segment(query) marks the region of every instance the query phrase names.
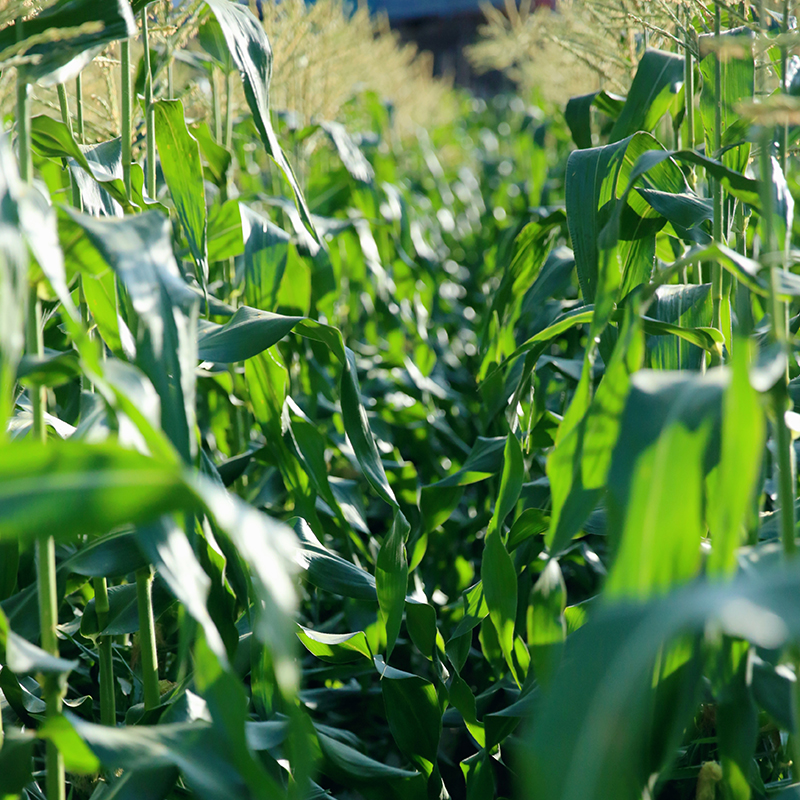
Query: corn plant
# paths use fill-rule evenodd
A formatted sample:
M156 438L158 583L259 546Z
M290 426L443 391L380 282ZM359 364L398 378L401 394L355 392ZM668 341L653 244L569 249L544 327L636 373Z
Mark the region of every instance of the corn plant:
M673 51L643 48L626 97L602 91L574 97L561 109L543 109L516 98L449 98L463 109L458 120L411 137L391 105L371 91L336 100L337 119L309 117L307 108L271 108L272 53L292 53L293 41L269 42L257 8L226 0L168 3L57 1L3 11L0 58L16 82L16 107L0 143L0 708L0 794L28 798L334 797L767 798L795 785L798 640L795 472L796 392L793 149L798 136L790 10L693 3L674 12ZM96 141L85 123L83 70L98 58L110 60L119 86L120 137ZM207 89L211 119L200 116L196 96Z

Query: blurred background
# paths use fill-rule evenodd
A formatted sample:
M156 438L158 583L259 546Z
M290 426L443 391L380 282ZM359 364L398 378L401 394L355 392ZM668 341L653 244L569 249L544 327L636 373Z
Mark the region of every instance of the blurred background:
M659 0L619 0L610 5L601 0L318 0L248 0L269 34L274 53L274 72L271 91L273 109L289 111L298 126L315 118L349 120L358 126L354 98L372 92L391 107L397 132L400 137L453 122L461 112L465 96L487 100L501 94L513 94L545 111L564 106L569 97L601 89L625 94L643 47L667 45L678 22L679 5ZM84 76L87 140L103 141L119 134L119 109L115 106L119 45L111 45L97 58ZM149 6L157 21L151 31L157 53L178 50L193 39L199 29L202 7L200 0L164 0ZM215 93L213 73L207 81L188 80L194 65L187 65L185 77L176 66L175 84L195 119L211 118ZM31 10L48 5L48 0L2 0L0 14L12 20L19 7ZM7 115L13 107L13 69L0 76L0 102ZM38 89L35 101L42 110L58 111L55 90ZM244 96L236 99L244 110Z

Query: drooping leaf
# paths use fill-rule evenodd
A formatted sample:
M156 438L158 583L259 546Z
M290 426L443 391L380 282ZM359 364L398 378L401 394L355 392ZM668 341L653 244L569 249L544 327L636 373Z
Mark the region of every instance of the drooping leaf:
M285 157L271 123L269 105L269 86L272 75L272 49L263 28L248 9L226 0L205 0L219 23L230 53L241 75L247 101L259 134L268 154L275 162L291 186L298 210L307 228L316 237L316 233L306 201L292 169Z
M372 656L364 631L359 631L354 633L338 634L325 633L298 626L298 637L309 652L327 662L338 664L359 661L364 657L371 662Z

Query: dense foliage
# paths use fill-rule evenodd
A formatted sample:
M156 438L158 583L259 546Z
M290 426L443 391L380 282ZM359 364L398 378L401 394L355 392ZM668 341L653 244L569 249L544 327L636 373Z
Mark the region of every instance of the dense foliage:
M792 784L800 608L794 513L795 349L792 156L796 112L788 14L698 5L681 32L681 53L644 49L627 98L601 92L570 99L562 120L516 98L464 102L460 121L409 139L399 136L391 107L368 91L342 107L340 120L305 119L269 109L271 46L255 13L229 0L204 0L174 12L199 24L197 36L162 50L152 46L146 2L61 0L0 30L0 57L17 72L17 111L0 143L0 686L2 698L1 796L43 798L395 797L400 798L746 798L771 796ZM105 46L120 47L122 137L85 144L77 75ZM183 104L200 78L244 94L246 110L218 101L212 125L188 118ZM30 113L30 90L57 84L63 119ZM128 37L141 37L144 54L137 68ZM191 79L175 87L172 59Z

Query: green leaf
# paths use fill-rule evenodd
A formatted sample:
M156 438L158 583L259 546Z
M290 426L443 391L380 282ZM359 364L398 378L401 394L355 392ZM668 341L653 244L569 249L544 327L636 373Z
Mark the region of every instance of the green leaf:
M249 792L245 795L262 800L277 800L285 796L283 788L269 774L250 748L247 739L246 728L248 699L241 683L234 674L223 668L202 637L196 641L194 649L194 679L198 689L208 705L213 721L217 745L227 751L230 765L235 767L238 777L246 783Z
M5 665L16 675L34 675L38 673L61 675L68 673L78 667L78 662L58 658L31 643L11 630L5 614L0 610L0 661Z
M26 786L32 782L33 755L37 737L29 733L20 732L12 728L4 731L3 746L0 750L0 793L4 796L17 796L22 794Z
M681 101L684 76L684 58L675 54L648 48L640 60L625 103L609 136L609 142L616 142L639 131L652 131L662 116Z
M284 316L242 306L225 326L218 326L212 323L205 324L198 344L200 358L230 363L250 358L267 349L293 330L300 335L324 344L339 363L339 389L343 424L363 473L379 496L393 508L397 509L397 501L389 484L361 399L354 353L345 347L341 333L335 328L307 318Z
M95 637L99 635L119 636L139 632L138 602L135 583L108 587L109 608L106 626L100 628L94 598L86 604L81 621L81 635L88 637ZM160 580L153 584L153 606L156 621L175 601Z
M68 559L66 564L74 574L92 577L104 577L113 578L125 576L148 563L142 555L137 543L135 533L128 531L122 531L105 536L89 543Z
M384 764L371 758L333 737L326 735L321 731L327 726L317 726L317 737L324 762L323 770L334 778L354 780L358 783L367 782L404 781L418 777L418 773Z
M602 90L600 91L570 98L565 107L564 116L575 144L580 149L592 148L591 109L594 107L614 119L618 117L624 106L626 98L611 94Z
M647 311L648 317L685 329L706 326L711 323L711 307L710 284L698 285L679 285L664 285L657 289L654 299ZM651 367L664 370L699 369L704 355L683 340L667 337L660 337L649 344L648 360Z
M22 381L27 385L55 387L68 383L80 375L80 368L74 352L49 352L42 356L24 355L20 361L17 373L17 380Z
M76 76L94 57L103 46L115 40L133 37L138 32L128 3L124 0L109 0L100 4L90 0L60 0L44 11L25 21L23 42L19 51L30 59L21 72L27 82L50 86L67 81ZM17 40L17 32L14 26L7 26L0 34L0 52L13 47Z
M181 602L183 607L202 627L207 645L225 669L228 666L226 649L221 636L209 613L207 606L211 585L211 581L198 560L184 531L170 518L163 518L152 525L137 528L136 535L139 545L177 600Z
M594 322L597 335L601 332L618 296L623 296L636 286L648 281L654 266L656 233L664 223L664 219L638 195L632 196L628 187L634 182L631 176L644 154L654 150L660 157L663 152L660 144L650 134L638 133L608 146L571 153L567 163L566 190L567 215L581 289L586 303L600 304L596 311L599 316ZM650 187L669 193L681 193L687 190L685 179L676 164L665 157L659 160L660 171L649 173ZM617 231L623 210L626 214L624 236L607 236L602 243L599 236L604 227ZM612 210L616 217L606 225Z
M58 749L63 756L66 769L79 775L90 775L98 772L100 768L100 762L92 751L82 739L71 723L72 715L59 716L48 718L38 730L37 735L41 738L50 740Z
M529 508L522 512L514 522L508 536L507 546L509 551L514 550L530 538L546 532L549 527L549 519L545 512L541 509L535 508Z
M354 662L365 658L371 662L372 656L364 631L359 631L354 633L334 634L317 631L298 625L298 637L306 649L317 657L329 663L338 664Z
M294 526L302 544L297 556L298 565L305 571L306 579L313 585L324 590L340 596L377 602L376 580L371 574L326 548L318 541L305 520L298 519Z
M575 264L574 255L571 249L563 246L559 246L550 251L533 283L525 293L522 304L521 312L522 316L536 314L549 298L557 296L568 287Z
M271 123L269 107L269 86L272 74L272 50L263 27L248 9L227 0L204 0L218 20L231 55L241 75L246 98L259 134L268 154L275 162L291 186L298 210L305 225L319 242L304 196L291 167L282 151Z
M14 442L0 447L0 540L14 539L24 543L32 542L43 529L63 542L80 536L104 533L124 523L146 522L171 510L181 510L195 503L176 465L160 463L148 457L112 444L88 444L77 441L54 441L45 445L31 441Z
M331 121L322 121L319 126L329 137L335 148L347 172L357 181L367 184L372 184L375 176L374 169L361 150L350 135L343 124Z
M375 657L375 665L381 677L381 686L389 729L398 747L426 776L431 776L436 766L438 748L442 727L441 714L435 689L433 685L419 676L392 668L384 664L380 657Z
M198 356L201 360L224 363L233 363L249 359L268 349L288 335L303 318L299 317L289 317L242 306L224 326L206 326L200 334L198 342Z
M567 591L562 572L557 560L550 558L532 588L527 609L527 642L530 649L533 666L536 672L537 679L541 685L546 685L555 673L561 653L561 643L566 639L566 622L564 616L566 604Z
M153 726L140 725L115 728L92 724L70 714L68 720L104 768L112 770L120 769L134 771L159 769L173 767L179 769L190 789L206 800L225 800L234 792L239 796L248 796L248 787L238 773L227 745L209 723L199 722L164 724Z
M699 582L647 603L608 604L594 612L585 625L568 639L561 669L538 703L520 760L526 794L535 800L556 797L566 800L640 797L650 776L664 770L663 758L671 756L671 749L654 760L650 745L661 721L654 719L654 661L667 644L687 635L702 637L707 631L714 640L721 634L750 641L755 645L774 650L800 634L800 614L792 600L800 590L800 573L796 565L772 563L754 566L729 584ZM685 725L690 724L696 705L683 705L672 723L671 740L677 745ZM688 676L687 692L699 697L702 675L698 670Z
M710 441L717 441L722 390L728 376L718 370L702 376L642 370L634 375L609 476L609 535L617 554L606 585L607 595L645 598L693 578L700 568L700 541L706 532L703 525L704 479L713 451Z
M594 317L594 307L590 305L579 307L563 313L552 323L548 327L531 337L521 345L505 359L501 367L524 354L534 354L530 368L525 367L530 375L536 360L550 342L565 332L578 325L582 324L591 323ZM490 372L486 380L491 379L494 374Z
M187 238L192 256L196 265L200 281L204 287L208 280L208 257L206 205L203 175L198 142L189 132L185 123L183 105L179 100L161 100L154 103L155 133L161 167L179 219Z
M752 689L752 670L747 646L742 643L725 643L717 656L723 665L724 683L717 692L718 702L716 718L717 735L719 746L719 757L723 770L723 785L729 796L738 800L750 800L751 792L750 780L759 734L759 716Z
M516 673L514 657L514 632L517 604L517 575L513 562L506 549L501 533L504 521L517 503L524 478L524 463L519 442L513 434L509 434L506 440L504 455L504 464L499 493L494 512L487 530L481 565L481 577L491 620L496 630L503 654L518 683L522 680Z
M766 434L766 423L757 392L751 386L748 373L748 341L740 340L734 343L732 378L723 398L720 461L709 480L707 519L712 545L707 568L710 575L725 575L733 573L736 567L736 552L742 541L746 523L750 513L760 474Z
M244 204L240 204L244 245L244 297L247 304L253 307L267 311L273 311L277 308L280 289L287 265L291 237L283 230Z
M408 565L405 545L410 529L409 524L402 512L396 510L391 530L381 545L376 564L376 588L379 605L379 619L386 632L387 646L387 658L391 656L401 625L408 580Z
M218 67L226 74L235 71L236 65L233 61L220 24L213 15L209 15L203 21L198 30L198 42L205 52L209 54Z
M228 177L228 172L232 163L232 153L214 140L207 122L197 125L192 125L190 129L192 134L197 140L206 163L206 173L215 185L220 189L226 185Z
M0 140L0 221L0 424L5 429L11 412L15 378L19 362L23 354L25 341L24 336L28 294L28 254L20 230L17 202L23 190L15 158L8 138L3 136Z
M79 146L66 124L47 115L37 115L31 119L31 139L33 149L41 155L52 159L66 159L79 188L84 209L93 216L122 216L123 210L130 213L147 205L135 180L132 189L132 197L129 202L124 186L123 177L121 139L117 138L94 145ZM132 164L132 173L141 173L140 165Z
M718 57L716 52L712 52L700 59L699 68L702 78L699 108L705 133L706 153L721 159L724 164L734 171L744 173L749 159L750 145L746 141L750 122L738 112L740 103L752 100L755 93L755 59L753 53L753 32L739 30L722 32L718 44L726 50L719 64L721 75L719 112L721 125L719 135L723 147L741 142L742 146L731 148L720 154L714 152L717 135L716 128L717 109L716 104L716 64ZM706 37L700 37L701 52L704 42L710 39ZM733 51L737 44L742 51L740 55Z
M196 476L192 479L192 486L215 527L215 539L226 537L249 570L256 601L252 624L257 639L268 648L278 686L288 698L296 692L299 680L298 669L295 657L296 641L294 617L297 605L297 596L293 578L299 558L297 539L291 528L263 514L237 496L202 477Z
M496 531L500 532L507 516L512 512L518 500L524 480L525 466L520 445L515 436L509 434L506 438L504 450L504 461L499 492L493 515L487 531L487 537Z
M128 322L136 328L137 363L153 383L161 399L162 427L185 460L190 462L196 449L196 438L193 434L195 417L195 386L194 373L197 359L195 330L200 298L189 287L183 279L172 251L169 220L155 210L123 219L97 219L69 210L70 216L84 231L94 247L114 270L120 282L125 288L138 323Z
M209 212L207 237L208 241L208 258L210 262L220 261L240 255L244 252L244 246L240 208L238 201L233 198L224 203L213 206Z
M482 379L491 363L502 360L500 338L503 331L510 330L518 318L521 304L527 289L532 286L544 263L557 227L553 222L529 222L514 240L513 252L508 265L504 268L500 284L493 296L491 308L485 319L482 335L485 351L483 362L478 377ZM490 327L495 327L494 336L490 336Z

